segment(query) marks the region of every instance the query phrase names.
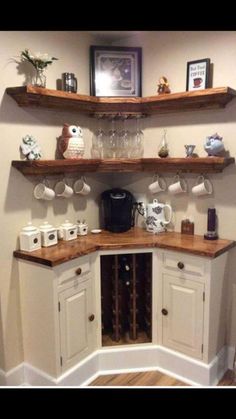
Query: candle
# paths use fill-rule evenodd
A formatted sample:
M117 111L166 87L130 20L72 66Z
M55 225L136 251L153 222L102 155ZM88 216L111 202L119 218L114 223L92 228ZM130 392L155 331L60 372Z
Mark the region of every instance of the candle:
M215 231L216 227L216 212L215 208L208 208L208 216L207 231L210 232Z

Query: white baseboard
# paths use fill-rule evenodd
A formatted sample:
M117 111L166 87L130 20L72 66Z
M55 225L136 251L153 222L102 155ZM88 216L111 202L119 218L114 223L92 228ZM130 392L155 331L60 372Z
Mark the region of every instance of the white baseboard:
M210 364L207 364L158 345L145 348L118 348L105 350L101 350L99 358L100 374L109 374L127 372L131 372L143 370L158 370L162 371L166 374L171 375L185 382L195 386L215 386L227 369L227 365L226 361L222 362L222 360L226 358L226 348L223 348Z
M98 350L90 355L84 360L64 374L56 381L58 386L86 386L89 381L90 383L90 378L94 376L99 370L99 359Z
M233 346L228 346L228 354L227 361L228 369L233 370L234 364L233 366L234 361L235 351L235 347Z
M24 382L31 386L55 386L56 384L56 379L43 371L38 369L27 363L25 363L24 366L25 378Z
M225 347L221 350L210 364L207 364L171 350L158 345L139 345L132 347L106 348L96 351L74 367L63 374L59 378L55 378L36 368L26 363L20 365L7 373L0 370L0 385L18 386L26 383L30 386L74 386L85 387L99 375L124 373L143 371L157 370L166 374L174 377L193 386L215 386L222 377L229 366L229 359L232 359L233 350L229 348Z
M5 375L4 371L0 369L0 386L5 386L6 384Z
M19 386L23 384L24 382L24 363L22 363L20 364L9 371L5 373L3 370L0 370L0 386Z

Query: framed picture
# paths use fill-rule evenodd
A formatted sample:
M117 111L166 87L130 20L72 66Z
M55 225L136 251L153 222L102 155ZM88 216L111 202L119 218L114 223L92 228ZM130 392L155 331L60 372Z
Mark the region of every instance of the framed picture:
M90 93L94 96L100 96L113 97L118 96L122 97L127 96L136 97L141 96L141 72L142 50L140 47L116 47L90 46L90 71L91 76L90 83Z
M204 59L187 62L187 79L186 90L189 91L201 90L210 87L209 83L210 81L210 61L209 57Z

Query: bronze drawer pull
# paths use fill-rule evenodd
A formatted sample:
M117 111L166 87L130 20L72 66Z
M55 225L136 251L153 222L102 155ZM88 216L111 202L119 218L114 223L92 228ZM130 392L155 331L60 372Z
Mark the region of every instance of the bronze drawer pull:
M163 308L161 312L162 312L162 314L166 316L167 314L168 316L168 310L164 308Z
M93 314L92 313L89 317L89 321L91 321L91 322L95 319L95 315Z
M178 266L179 269L184 269L184 263L182 262L178 262L177 266Z
M80 268L76 269L75 273L76 275L80 275L82 273L82 269L79 267Z

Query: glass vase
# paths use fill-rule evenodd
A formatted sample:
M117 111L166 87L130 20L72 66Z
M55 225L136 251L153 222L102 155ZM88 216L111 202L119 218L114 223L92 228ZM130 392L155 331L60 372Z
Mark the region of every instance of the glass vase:
M39 87L46 87L46 76L44 72L44 69L37 69L35 72L35 73L32 80L32 85Z

